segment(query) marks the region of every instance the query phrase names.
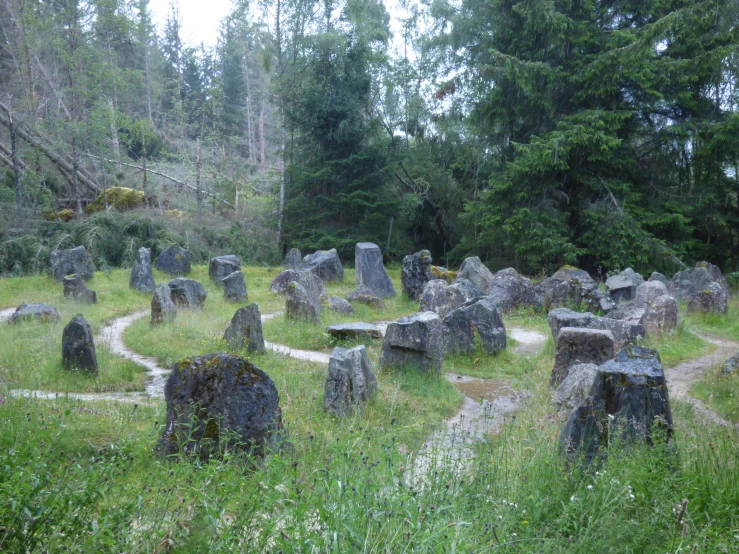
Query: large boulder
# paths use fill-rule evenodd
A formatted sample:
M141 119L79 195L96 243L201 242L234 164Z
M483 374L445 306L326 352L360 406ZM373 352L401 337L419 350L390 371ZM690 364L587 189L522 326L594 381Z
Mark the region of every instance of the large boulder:
M670 333L676 328L678 321L678 307L677 302L669 293L666 286L658 280L645 282L637 288L634 300L609 313L606 317L631 324L640 324L644 327L647 336L659 337L664 333Z
M85 281L92 279L94 275L95 267L91 257L86 251L85 246L79 246L69 250L62 250L56 249L50 254L49 265L50 275L54 277L57 282L61 282L64 277L73 274L77 275Z
M583 305L586 309L596 312L600 311L605 313L615 308L615 303L608 293L599 289L595 280L585 271L569 266L564 266L552 275L533 287L534 301L547 311L555 308L577 306Z
M272 281L270 285L270 291L279 294L287 294L290 283L299 281L302 272L292 269L287 269L279 273Z
M569 415L572 411L580 406L590 394L591 389L599 369L598 366L592 363L580 363L570 367L567 377L562 381L553 396L552 404L559 414Z
M155 325L160 324L166 321L172 321L176 315L177 311L177 307L172 299L171 290L168 284L161 284L154 292L151 303L151 325Z
M628 277L623 275L616 275L609 277L606 281L606 286L609 293L615 302L617 306L621 304L632 300L635 298L637 285Z
M429 281L425 284L421 295L419 299L421 311L432 311L438 313L441 308L446 302L446 290L449 285L445 280L439 279Z
M631 268L627 268L624 270L617 274L630 280L637 287L644 283L645 281L642 275L636 272Z
M575 364L590 363L599 365L614 356L614 346L615 340L613 334L609 331L594 329L566 327L561 329L557 337L554 364L551 376L551 384L556 387L568 376L570 368Z
M34 319L42 321L59 321L60 317L56 308L52 306L42 303L29 304L23 303L16 308L16 309L9 319L7 324L11 325L21 321L25 321Z
M299 266L302 261L302 255L301 251L297 248L291 248L287 253L284 259L283 266L288 269L293 269Z
M136 260L135 258L129 280L129 287L147 293L153 293L156 289L156 284L153 276L151 260L151 249L142 247L138 249Z
M228 302L246 302L248 299L248 293L243 272L239 271L235 271L220 281L224 288L224 299Z
M327 297L325 301L329 310L335 313L344 314L348 314L355 313L355 309L350 302L342 298L335 296Z
M565 450L572 455L580 451L588 463L601 454L613 442L624 444L636 442L653 443L655 429L663 430L669 439L673 430L673 424L664 372L657 352L643 347L629 346L618 353L614 359L606 362L600 366L589 396L570 416L560 437Z
M669 296L669 292L667 286L659 280L647 281L638 286L635 294L634 303L636 306L644 308L654 302L658 298L662 296Z
M669 282L667 278L662 274L658 272L653 272L650 277L649 276L648 282L653 282L657 281L662 283L667 287L669 286Z
M376 295L375 292L364 285L360 285L356 290L351 293L346 297L348 301L355 302L373 307L379 309L386 309L386 305L382 298Z
M355 322L353 323L345 323L333 325L326 328L327 333L333 337L341 339L379 339L383 337L379 327L375 325L361 322Z
M427 373L440 374L444 358L444 338L442 322L438 315L432 312L420 312L409 316L400 318L396 321L389 324L384 339L379 363L383 367L415 367Z
M478 256L466 258L460 267L455 283L461 279L465 279L473 284L479 290L487 296L493 283L493 274L481 261Z
M401 280L402 288L409 300L414 301L419 300L426 284L435 278L431 271L432 256L428 250L423 250L413 254L405 256L402 263Z
M358 346L351 349L335 348L331 354L325 386L324 409L332 415L340 417L352 414L356 410L361 411L363 404L371 399L377 391L377 383L373 367L364 346Z
M645 337L646 331L642 324L633 324L609 318L598 317L589 312L576 312L566 308L558 308L549 312L548 320L553 339L556 341L561 329L567 327L598 329L609 331L613 334L615 341L615 349L619 350L625 346Z
M171 299L178 308L193 309L199 309L203 306L208 294L206 290L202 284L192 279L184 278L172 279L168 284L171 292Z
M299 275L297 282L303 286L311 297L312 301L318 305L320 310L320 305L323 299L327 297L327 289L322 279L315 274L310 272L306 272Z
M87 288L82 278L76 274L72 274L64 277L62 281L63 285L63 293L65 298L71 298L78 302L90 304L97 304L97 299L96 292Z
M283 429L278 391L270 377L247 359L221 352L185 358L177 362L165 385L164 391L167 408L167 419L163 434L155 448L161 456L168 456L183 452L197 456L203 461L227 449L245 450L251 456L262 457L279 446Z
M485 353L494 354L506 348L506 330L501 316L497 306L491 298L485 297L470 300L458 308L447 314L443 321L445 348L445 353L455 353L470 354L475 352L477 339Z
M489 286L487 296L497 305L500 310L507 311L519 306L524 307L541 305L541 300L539 295L535 293L534 288L529 279L522 276L513 268L507 268L494 274Z
M161 252L155 261L155 268L158 270L175 277L185 275L191 273L190 255L188 250L182 248L178 245L172 245Z
M89 324L83 316L77 314L64 329L62 337L62 358L64 367L69 370L81 370L96 375L98 374L98 366L92 330Z
M300 271L308 271L316 274L324 281L343 281L344 271L336 249L332 249L327 251L319 251L305 256L300 264L297 268Z
M241 270L241 263L238 257L234 255L225 255L216 257L210 259L209 266L209 277L212 282L219 286L224 286L223 279L224 279L233 273Z
M316 324L320 324L321 303L317 304L305 288L299 282L291 282L288 288L286 303L286 316L291 319L301 320Z
M676 273L670 281L668 287L670 294L678 300L684 300L689 301L700 292L708 289L709 285L715 281L711 271L705 267L697 267L695 268L686 270Z
M465 279L458 279L451 285L447 285L445 281L439 280L430 281L424 288L420 301L420 307L422 311L432 311L438 314L442 320L447 314L463 305L467 302L471 300L483 297L483 293L478 289L469 281Z
M356 280L357 286L365 286L374 293L375 296L382 298L395 297L396 293L393 284L384 267L382 253L380 249L376 244L367 242L356 243L355 250L355 260Z
M713 313L726 314L728 310L728 303L727 290L721 287L718 282L713 281L702 290L696 293L690 300L688 304L688 312Z
M258 304L254 303L243 307L236 311L224 335L224 341L228 343L232 348L240 350L245 348L251 352L265 353L265 344L262 329L261 316Z
M696 268L703 268L707 269L710 273L714 281L718 283L727 293L728 296L732 296L731 290L727 283L723 274L720 268L715 265L705 261L701 261L696 264Z

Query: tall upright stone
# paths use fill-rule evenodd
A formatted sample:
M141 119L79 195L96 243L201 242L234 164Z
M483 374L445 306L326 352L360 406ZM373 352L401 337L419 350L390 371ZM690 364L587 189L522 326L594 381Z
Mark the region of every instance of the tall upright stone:
M492 287L493 279L493 274L481 261L478 256L466 258L463 262L457 275L455 282L461 279L465 279L469 281L486 296Z
M223 279L224 279L233 273L241 270L241 264L239 258L234 255L224 255L212 258L209 263L209 279L217 285L220 286L224 286Z
M371 399L377 393L377 383L373 367L366 350L365 346L358 346L352 349L334 348L330 358L328 372L325 385L325 391L323 404L326 411L335 416L342 417L362 410L362 405Z
M610 331L595 329L565 327L561 329L556 340L555 360L551 376L551 384L556 387L568 376L570 368L576 364L589 363L599 365L613 358L615 340L613 335Z
M221 280L221 282L224 288L224 299L228 302L244 302L248 300L248 293L243 272L237 270Z
M432 312L419 312L406 317L402 317L388 326L383 343L379 364L383 367L415 367L426 373L439 374L442 369L444 357L444 336L442 322L438 315Z
M423 292L425 284L435 278L431 271L432 258L429 250L424 250L405 256L402 263L401 280L402 288L409 300L414 301L419 300Z
M87 252L84 246L79 246L69 250L62 250L56 249L51 253L49 261L49 271L51 275L58 282L62 282L64 277L73 274L77 275L85 281L91 280L94 275L95 267L91 257Z
M291 248L285 256L283 266L287 269L293 269L300 265L302 261L302 255L301 251L297 248Z
M89 324L83 316L77 314L63 330L62 343L62 356L64 367L69 370L81 370L96 375L98 374L98 366L92 330Z
M498 353L506 348L506 330L498 308L491 298L485 297L470 300L458 308L450 312L443 320L443 324L446 353L455 353L470 354L476 352L476 343L478 338L483 351L490 354Z
M365 286L380 298L395 297L396 293L393 284L384 267L382 254L380 248L376 244L367 242L361 242L356 244L355 249L355 258L356 282L358 286Z
M311 296L308 292L300 283L292 282L288 288L286 303L286 316L291 319L301 320L316 324L320 324L320 315L322 307L320 303L316 304Z
M173 301L171 295L171 290L167 283L163 283L154 292L151 303L151 325L157 325L167 321L172 321L176 315L177 311L177 307Z
M185 275L191 273L190 254L188 250L182 248L178 245L173 245L163 250L156 259L155 264L156 269L175 277Z
M257 304L253 304L245 306L236 311L224 335L224 340L232 347L240 350L245 348L251 352L264 353L265 345L262 329L260 309Z
M129 287L147 293L153 293L156 289L156 284L153 276L151 260L151 249L142 247L138 249L137 255L132 268L129 281Z

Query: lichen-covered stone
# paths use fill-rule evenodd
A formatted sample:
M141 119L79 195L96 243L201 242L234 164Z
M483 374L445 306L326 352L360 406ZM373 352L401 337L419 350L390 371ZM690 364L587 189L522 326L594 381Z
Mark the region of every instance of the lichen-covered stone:
M355 309L350 302L342 298L335 296L327 297L325 301L327 305L329 310L335 313L348 314L355 313Z
M541 298L536 294L532 285L529 279L522 276L513 268L507 268L495 273L489 283L489 287L486 296L492 300L501 311L509 311L516 307L527 307L541 305Z
M157 452L162 456L170 456L183 452L206 460L226 450L242 450L254 457L261 457L280 447L283 431L278 392L271 378L253 363L244 358L221 352L185 358L177 362L165 385L164 391L167 408L167 418L164 432L156 447Z
M302 285L296 282L291 282L288 288L286 303L286 316L291 319L295 319L305 321L316 324L320 324L321 303L316 304L307 291Z
M548 320L553 338L555 342L562 328L568 327L598 329L610 331L613 335L615 340L615 349L618 350L646 336L646 331L642 324L632 324L609 318L598 317L589 312L576 312L566 308L558 308L549 312Z
M74 274L87 281L93 278L95 267L91 257L86 251L85 246L79 246L69 250L55 250L50 254L49 267L50 274L57 282L61 282L64 277L70 275Z
M490 298L484 297L470 300L458 308L448 313L443 321L445 348L445 353L457 353L470 354L476 351L476 340L478 338L483 351L490 354L498 353L506 348L506 330L499 311L495 303Z
M665 275L662 274L658 272L653 272L650 277L649 276L648 282L655 282L655 281L663 283L666 287L669 285L669 282Z
M147 293L153 293L156 289L156 284L153 276L151 260L151 249L142 247L138 249L136 258L134 261L129 280L129 287Z
M609 293L615 302L617 306L625 302L631 301L635 298L637 285L628 277L621 275L616 275L609 277L606 281L606 286Z
M434 312L420 312L409 316L400 318L396 321L389 324L384 339L379 363L383 367L415 367L425 372L436 374L440 373L443 365L444 355L444 341L442 320Z
M688 304L688 312L713 313L726 314L728 310L728 299L726 290L720 286L720 284L714 281L707 285L706 288L696 293L690 300Z
M262 329L261 316L258 304L254 303L243 307L236 311L224 335L224 340L233 348L239 350L246 348L250 352L264 353L265 349L265 344Z
M335 416L340 417L352 414L356 410L361 411L363 404L368 401L377 393L377 383L373 366L367 354L365 346L358 346L351 349L335 348L331 354L325 388L325 392L323 404L326 411Z
M718 283L726 292L728 296L732 296L731 290L720 268L715 265L705 261L700 262L696 263L696 268L703 268L707 269L710 273L714 281Z
M285 256L283 266L288 269L293 269L300 265L302 261L302 255L301 251L297 248L291 248Z
M155 268L171 276L181 276L191 273L190 255L188 250L182 248L178 245L172 245L161 252L155 261Z
M209 266L209 279L217 285L220 286L224 286L223 279L236 272L241 270L241 263L238 257L234 255L224 255L216 257L210 259Z
M155 325L160 324L166 321L172 321L175 317L177 312L177 308L171 297L171 290L168 284L161 284L155 291L152 298L151 307L151 325Z
M380 298L396 297L396 293L393 284L384 267L382 253L380 249L376 244L368 242L361 242L356 244L355 249L355 259L356 281L358 287L365 286L376 296Z
M449 285L445 280L439 279L435 279L426 283L420 297L420 311L432 311L438 314L442 307L446 302L446 290Z
M95 304L97 303L97 299L96 292L87 288L83 279L75 274L64 277L62 282L63 284L63 293L65 298L70 298L80 303Z
M383 300L379 297L371 290L364 285L360 285L357 289L346 297L348 301L360 303L379 309L386 309L386 305Z
M421 311L432 311L438 314L442 320L447 314L463 305L470 300L483 297L483 293L478 289L469 281L465 279L457 279L452 285L448 285L444 280L438 280L429 281L425 286L420 299L420 307Z
M224 290L224 299L228 302L246 302L248 299L248 293L243 272L239 271L235 271L221 280Z
M648 304L644 315L641 320L641 323L644 327L648 336L653 337L658 337L666 333L672 333L677 327L679 314L677 301L672 296L666 295L655 298Z
M92 330L89 324L83 316L77 314L64 329L62 337L62 358L64 367L69 370L81 370L96 375L98 374L98 366Z
M324 281L343 281L344 271L336 249L332 249L327 251L318 251L312 254L306 255L297 269L300 271L308 271L316 274Z
M684 300L689 301L700 292L708 289L710 284L716 281L708 268L704 267L698 267L676 273L670 281L668 287L670 294L678 300Z
M466 279L486 296L489 292L493 282L493 274L481 261L478 256L466 258L463 262L458 273L455 283L462 279Z
M302 272L292 269L287 269L287 270L280 272L272 281L270 285L270 291L274 293L283 294L287 294L290 283L299 281Z
M429 250L423 250L413 254L405 256L402 263L401 278L401 282L404 294L412 301L419 300L426 284L435 278L431 271L432 258Z
M46 322L59 321L60 317L56 308L52 306L43 303L27 304L22 302L8 320L8 324L12 325L20 321L26 321L34 319Z
M555 409L561 414L569 415L572 411L580 406L590 394L591 389L598 372L598 365L591 363L580 363L570 367L568 374L554 393L552 403Z
M184 278L172 279L168 284L171 292L171 298L177 307L194 310L202 308L207 297L208 293L202 284L192 279Z
M383 337L379 327L375 325L362 322L351 322L333 325L326 328L327 333L332 336L341 339L379 339Z
M607 292L599 290L596 281L585 271L569 266L564 266L551 276L533 287L535 297L542 309L549 310L562 307L582 306L586 309L595 312L601 311L605 313L615 308L616 304Z
M628 279L637 287L643 284L645 281L642 275L636 272L631 268L627 268L624 270L617 274Z
M575 364L590 363L598 365L614 357L614 346L615 340L613 334L609 331L585 328L563 327L556 338L556 345L554 365L551 376L551 385L557 387L568 376L570 368Z

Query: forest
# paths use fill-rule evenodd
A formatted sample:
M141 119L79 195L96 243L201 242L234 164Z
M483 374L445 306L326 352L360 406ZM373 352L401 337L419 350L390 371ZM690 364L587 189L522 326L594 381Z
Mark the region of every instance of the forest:
M290 246L308 250L336 248L348 260L358 240L381 244L388 262L425 247L443 265L457 266L467 255L478 255L493 270L511 266L528 275L547 274L568 263L602 275L629 267L672 273L704 259L730 273L738 269L739 117L737 113L737 2L732 0L688 1L403 0L389 11L381 0L237 0L214 34L214 47L184 43L178 4L173 2L162 25L154 25L148 0L2 0L0 10L0 274L19 275L42 271L53 247L86 244L101 268L130 264L139 245L160 250L173 241L190 247L197 262L228 250L255 264L276 263Z

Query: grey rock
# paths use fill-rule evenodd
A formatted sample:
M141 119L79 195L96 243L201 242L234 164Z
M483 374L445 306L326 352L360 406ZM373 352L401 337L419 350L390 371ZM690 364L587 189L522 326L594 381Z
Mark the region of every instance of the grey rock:
M673 433L673 423L663 368L657 352L643 347L629 346L619 352L615 358L601 365L588 398L571 414L560 436L564 449L571 455L579 451L583 453L585 462L591 462L607 449L610 443L615 441L622 445L637 442L653 444L655 428L665 432L668 440Z
M71 298L78 302L90 304L97 304L97 299L96 292L87 288L83 279L75 274L64 277L62 281L63 285L63 293L65 298Z
M168 284L162 284L155 290L151 304L151 325L155 325L160 324L166 321L171 321L175 318L177 311L177 307L172 300L171 290Z
M607 289L617 306L625 302L635 299L637 286L635 284L630 278L622 275L616 275L608 278L606 282Z
M489 294L493 281L493 274L481 261L478 256L466 258L463 262L458 273L455 283L462 279L466 279L485 295Z
M194 280L186 278L178 278L172 280L168 283L171 293L171 299L178 308L193 309L199 309L203 306L208 294L206 290L202 284Z
M705 267L698 267L676 273L670 281L668 287L670 294L678 300L685 300L689 301L700 292L709 288L709 285L715 281L711 272Z
M688 312L715 313L726 314L728 310L728 299L726 289L722 288L719 283L713 281L702 290L696 293L690 300L688 304Z
M96 375L98 374L98 366L92 330L89 324L83 316L77 314L64 329L62 337L62 358L64 367L69 370L81 370Z
M95 267L91 257L86 251L85 246L79 246L69 250L55 250L50 254L49 267L50 274L57 282L61 282L64 277L73 274L77 275L86 281L90 280L94 275Z
M506 330L496 303L490 297L471 299L458 308L448 313L443 321L445 348L446 353L455 353L470 354L475 352L476 341L478 337L484 353L494 354L506 348Z
M590 394L591 389L599 369L597 365L591 363L574 364L569 370L567 377L563 380L555 392L553 398L552 403L555 409L560 413L566 413L568 416L572 411L580 406Z
M380 367L415 367L427 373L440 374L443 365L444 355L444 341L442 320L434 312L420 312L400 319L388 325L383 344L380 359Z
M290 283L299 281L302 272L292 269L288 269L278 274L272 281L270 285L270 291L279 294L287 294Z
M631 268L627 268L621 272L617 275L628 278L637 287L644 283L645 281L642 275L636 272Z
M243 272L239 271L235 271L221 280L221 282L224 288L224 299L228 302L246 302L248 299L248 293Z
M310 296L313 302L317 304L317 308L320 310L322 300L327 297L327 290L323 280L314 273L306 272L299 275L297 282L303 286Z
M650 277L649 276L648 282L656 282L654 281L660 282L667 286L669 285L669 282L665 275L662 274L657 272L653 272Z
M739 353L737 353L728 358L721 366L720 371L720 375L726 375L735 374L739 368Z
M331 354L325 386L325 392L323 404L326 411L335 416L342 417L362 410L362 405L371 399L377 393L377 383L373 367L364 346L358 346L351 349L335 348Z
M587 271L571 266L564 266L551 276L556 279L569 280L575 280L583 290L593 290L597 289L597 282L591 277Z
M721 270L718 266L705 261L701 261L696 264L696 268L705 268L710 272L713 279L716 282L727 292L727 296L731 297L732 295L730 287L729 287Z
M498 307L501 310L508 311L516 307L522 307L537 306L541 304L541 298L535 291L529 279L522 276L513 268L507 268L494 274L489 287L487 295Z
M380 298L396 297L396 293L393 284L384 267L382 253L380 249L376 244L367 242L356 243L355 250L355 258L356 280L358 287L365 286L376 296Z
M421 296L420 303L420 307L422 311L432 311L438 314L442 320L447 314L463 305L470 300L481 298L485 295L466 279L457 279L452 285L448 285L444 280L434 280L427 283Z
M225 255L212 258L209 263L209 279L219 286L224 286L223 279L236 272L241 270L241 264L239 258L234 255Z
M149 248L142 247L138 249L137 255L132 268L129 281L129 287L147 293L153 293L156 289L156 284L153 276L151 260L151 252Z
M386 309L386 306L383 300L379 297L375 295L375 293L364 285L360 285L356 290L347 296L347 300L351 302L356 302L370 306L379 309Z
M678 304L674 297L667 295L655 298L652 302L648 304L645 314L642 318L641 322L645 329L648 336L654 337L658 337L665 333L670 333L674 331L678 324Z
M446 290L449 285L446 280L439 279L429 281L425 284L420 299L420 311L432 311L438 314L446 303Z
M251 352L264 353L265 349L265 344L262 329L261 316L258 304L254 303L253 304L239 308L235 313L224 335L224 339L232 348L240 350L245 348Z
M278 392L271 378L254 364L244 358L221 352L185 358L177 362L165 385L164 393L167 406L167 420L163 434L158 443L156 449L160 456L170 456L182 452L198 457L204 461L228 449L243 450L254 457L262 457L280 446L283 430Z
M331 296L327 298L326 302L330 311L335 312L333 313L348 314L355 313L355 310L351 303L346 300L336 296Z
M344 323L330 326L326 328L327 333L334 337L342 339L378 339L382 338L382 334L380 330L376 325L360 322L353 323Z
M568 376L570 368L574 365L582 363L590 363L598 365L614 357L614 346L615 340L612 332L596 329L565 327L560 330L556 340L556 345L554 365L551 376L551 384L556 387Z
M669 292L667 286L660 281L656 280L654 281L648 281L638 286L634 300L634 305L643 308L645 308L652 303L658 298L662 296L669 296Z
M533 287L534 300L541 307L548 310L561 307L584 306L587 310L607 312L615 308L616 304L608 293L598 289L597 282L585 271L567 265L557 271L553 276L546 279Z
M615 340L615 349L618 350L632 343L645 336L646 332L642 324L632 324L609 318L598 317L589 312L580 313L564 308L558 308L549 312L548 319L552 336L555 341L561 329L567 327L598 329L610 331L613 335Z
M424 250L405 256L402 263L401 282L403 291L410 300L415 301L419 300L423 292L425 284L435 279L431 271L432 258L429 250Z
M56 307L41 303L29 304L23 303L17 307L17 308L8 320L8 324L12 325L20 321L25 321L33 319L43 321L59 321L60 317Z
M335 248L327 251L319 251L305 256L300 264L297 268L300 271L308 271L316 274L324 281L343 281L344 273L343 268Z
M191 273L190 255L188 250L182 248L178 245L172 245L161 252L155 261L155 268L171 276L181 276Z
M301 251L297 248L293 248L288 251L285 257L283 264L285 268L293 269L300 265L302 261L302 255Z
M317 306L314 300L302 285L296 282L291 282L288 288L286 303L286 314L288 318L310 322L316 324L320 324L321 303L319 302Z

